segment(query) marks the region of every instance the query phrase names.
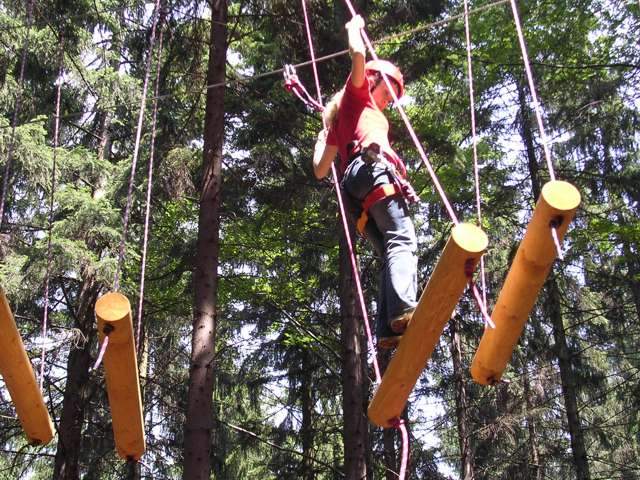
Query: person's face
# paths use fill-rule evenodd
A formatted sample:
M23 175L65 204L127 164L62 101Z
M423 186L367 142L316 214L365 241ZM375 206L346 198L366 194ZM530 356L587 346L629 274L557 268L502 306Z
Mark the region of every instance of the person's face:
M377 106L380 110L384 110L393 100L392 94L387 87L385 82L382 79L374 89L372 93L372 96ZM399 98L400 94L399 87L393 79L387 77L390 83L393 87L395 91L397 97Z

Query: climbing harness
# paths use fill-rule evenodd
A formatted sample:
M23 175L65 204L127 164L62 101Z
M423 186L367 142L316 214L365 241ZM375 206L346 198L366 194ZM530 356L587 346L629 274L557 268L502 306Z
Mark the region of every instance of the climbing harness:
M357 231L364 236L365 227L368 222L368 211L371 206L384 199L401 193L401 191L395 183L381 185L375 188L366 195L362 203L362 212L357 221Z
M419 202L419 198L409 181L397 172L396 166L388 160L378 144L373 143L364 148L360 148L358 142L351 142L348 149L351 153L352 162L359 157L365 164L370 165L377 163L384 167L392 182L374 187L364 198L361 203L362 211L356 223L356 226L359 233L364 236L364 232L368 219L368 212L371 206L384 199L395 195L400 194L406 199L409 204Z

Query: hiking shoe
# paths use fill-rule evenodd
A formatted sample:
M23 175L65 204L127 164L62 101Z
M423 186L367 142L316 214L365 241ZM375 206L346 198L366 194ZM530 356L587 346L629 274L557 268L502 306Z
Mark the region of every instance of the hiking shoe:
M407 326L410 321L415 310L415 308L406 311L390 321L389 325L391 329L394 333L401 334L405 332Z

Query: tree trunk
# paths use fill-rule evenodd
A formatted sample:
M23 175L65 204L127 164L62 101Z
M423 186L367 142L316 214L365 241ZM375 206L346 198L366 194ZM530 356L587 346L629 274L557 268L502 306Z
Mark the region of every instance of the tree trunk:
M586 480L590 478L585 445L577 405L577 389L573 377L571 359L566 339L562 314L560 304L560 295L553 271L547 284L547 300L545 306L546 313L551 320L560 372L564 400L568 423L571 446L578 480ZM520 106L521 124L521 133L526 149L527 158L534 200L538 199L541 189L539 174L539 167L536 160L530 116L525 94L521 83L517 82Z
M537 442L537 432L535 419L531 412L533 408L532 394L530 386L530 379L527 366L526 361L523 361L523 390L525 402L523 408L525 409L524 416L525 417L528 431L528 436L529 456L527 460L527 464L528 478L532 480L542 480L542 471L540 463Z
M97 298L99 289L96 284L93 274L85 272L85 278L78 297L78 305L76 313L77 325L88 340L78 349L71 348L67 361L67 378L64 391L61 416L58 428L58 441L53 476L53 480L76 480L80 478L79 465L79 457L81 449L82 431L85 414L85 408L89 400L88 390L89 370L91 363L91 357L90 350L96 338L95 320L92 308Z
M29 46L29 34L28 30L31 26L32 22L33 6L33 0L29 0L26 5L26 21L27 29L25 29L24 38L22 48L19 75L17 82L17 87L16 96L11 123L11 131L6 156L2 180L0 183L0 230L4 224L5 208L10 187L10 181L12 173L13 151L15 147L16 137L15 133L18 122L18 118L21 114L24 89L25 68Z
M396 476L398 461L396 450L396 430L391 428L386 428L382 430L383 446L383 462L385 469L385 480L397 480L397 474ZM377 350L377 358L381 374L383 375L391 359L391 351L387 350Z
M464 480L474 480L475 476L474 470L473 455L471 448L469 436L469 426L467 397L463 373L462 360L462 351L459 332L460 328L459 323L459 318L454 314L450 322L450 330L451 343L450 347L453 365L453 369L455 390L456 412L458 431L458 437L461 459L461 478Z
M126 467L126 475L125 480L141 480L141 467L140 463L132 460L127 462Z
M88 133L86 134L82 143L89 149L95 148L97 153L97 159L102 160L109 159L111 155L111 128L113 117L113 113L107 109L98 111ZM111 54L108 63L108 67L114 71L118 71L123 54L123 31L120 29L115 29L112 36L110 50ZM124 11L124 7L117 9L116 14L120 25L124 25L126 21ZM100 196L102 196L103 185L99 185L94 188L100 192ZM115 81L111 81L111 88L116 88ZM96 135L90 132L98 132Z
M216 0L211 3L212 11L207 79L207 85L220 85L207 91L204 125L203 170L194 284L195 293L191 359L190 365L185 433L183 478L187 480L209 480L211 467L210 451L213 417L214 356L217 309L216 304L217 299L219 236L219 212L221 184L221 169L224 134L224 85L226 70L227 32L227 1Z
M343 403L343 418L344 468L346 480L359 480L367 478L368 426L366 411L369 384L366 372L366 350L363 346L362 326L363 322L357 301L355 284L346 240L343 229L340 229L340 291L341 313L341 334L343 366L342 371Z
M636 321L640 321L640 282L636 278L640 278L639 269L636 261L630 261L628 264L629 272L628 276L633 299L636 312Z
M552 323L556 354L558 359L562 389L566 412L571 445L577 480L589 480L590 476L584 437L577 404L577 387L575 383L571 358L565 334L564 324L560 304L561 298L555 277L552 272L548 285L548 296L546 306L547 313Z
M310 354L307 350L303 349L301 353L301 370L300 374L301 382L301 395L302 413L301 438L303 455L299 478L306 480L314 480L313 457L313 443L314 438L313 427L313 412L314 414L312 391L313 386L312 375L313 367L309 358Z
M536 154L533 133L531 125L532 120L530 113L525 90L520 79L516 79L516 82L520 107L519 113L520 129L520 133L523 140L526 151L527 162L530 175L534 201L537 201L541 190L541 183L539 171L539 166L536 158Z
M216 480L222 480L228 478L225 461L229 444L228 437L219 419L223 418L225 413L223 410L223 400L227 394L227 386L223 380L221 372L218 369L215 376L213 390L214 397L212 411L213 409L214 419L211 443L212 453L211 451L212 475Z

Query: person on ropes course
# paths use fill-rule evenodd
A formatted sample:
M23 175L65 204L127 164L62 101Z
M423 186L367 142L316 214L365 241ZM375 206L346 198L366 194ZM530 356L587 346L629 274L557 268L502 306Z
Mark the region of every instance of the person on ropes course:
M377 308L377 335L379 348L394 348L398 343L416 307L417 281L416 234L408 209L407 202L417 201L417 196L407 181L405 165L392 148L388 139L389 124L383 112L393 99L383 78L383 72L392 85L398 98L404 94L403 76L396 66L385 60L365 61L365 47L360 33L365 21L358 15L346 23L352 64L351 71L344 88L331 99L324 111L326 129L320 131L315 147L313 161L314 174L319 180L327 175L336 156L340 158L338 169L345 203L350 219L371 244L382 263L379 280L379 294Z

